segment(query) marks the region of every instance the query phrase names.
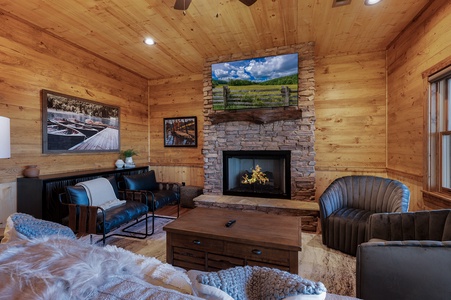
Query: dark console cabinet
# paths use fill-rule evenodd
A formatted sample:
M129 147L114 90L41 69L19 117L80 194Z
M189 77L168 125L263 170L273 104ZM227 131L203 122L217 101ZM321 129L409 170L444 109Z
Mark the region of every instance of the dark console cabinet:
M120 169L113 168L55 174L40 176L36 178L17 178L17 211L29 214L37 218L51 221L61 223L63 219L67 214L59 202L58 195L63 192L65 186L75 185L76 183L102 177L115 176L118 181L122 175L126 175L142 173L148 171L148 166Z

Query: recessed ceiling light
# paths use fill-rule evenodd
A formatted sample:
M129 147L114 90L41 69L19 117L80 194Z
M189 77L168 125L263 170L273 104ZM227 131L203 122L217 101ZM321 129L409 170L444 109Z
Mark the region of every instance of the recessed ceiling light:
M337 7L341 6L348 5L351 3L351 0L333 0L332 8L333 7Z
M370 6L378 3L382 0L366 0L364 1L365 5Z
M155 43L155 41L151 38L146 38L144 41L145 44L150 45L154 45Z

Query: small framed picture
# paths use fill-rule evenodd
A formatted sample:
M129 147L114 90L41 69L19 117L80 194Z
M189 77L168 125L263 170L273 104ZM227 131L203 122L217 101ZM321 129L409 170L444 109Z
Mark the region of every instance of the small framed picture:
M197 147L197 117L192 117L165 118L164 119L164 147Z

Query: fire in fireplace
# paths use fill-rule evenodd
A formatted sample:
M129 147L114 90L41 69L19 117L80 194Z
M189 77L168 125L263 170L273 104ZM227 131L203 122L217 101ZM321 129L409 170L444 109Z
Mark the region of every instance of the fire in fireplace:
M269 151L263 150L261 151L223 151L223 194L228 195L234 195L269 198L291 199L291 172L290 168L291 158L291 151Z

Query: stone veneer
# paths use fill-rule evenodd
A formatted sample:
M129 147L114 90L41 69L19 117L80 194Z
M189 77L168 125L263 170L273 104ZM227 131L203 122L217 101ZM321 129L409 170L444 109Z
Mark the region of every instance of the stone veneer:
M314 76L314 43L310 42L291 46L280 47L258 51L254 53L236 54L209 59L204 66L204 86L203 90L204 100L204 126L203 130L204 138L203 152L204 158L204 194L222 195L223 185L222 179L223 175L223 166L222 151L251 150L291 150L291 199L313 201L315 193L315 167L314 134L315 113L314 108L315 83ZM212 97L211 64L220 62L283 54L295 53L299 53L299 85L298 108L302 113L302 118L295 120L286 120L263 124L255 124L250 122L236 121L213 124L209 116L215 113L212 107Z

